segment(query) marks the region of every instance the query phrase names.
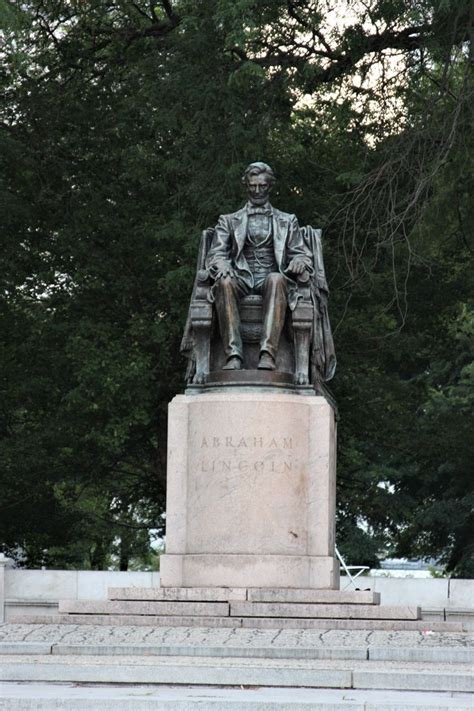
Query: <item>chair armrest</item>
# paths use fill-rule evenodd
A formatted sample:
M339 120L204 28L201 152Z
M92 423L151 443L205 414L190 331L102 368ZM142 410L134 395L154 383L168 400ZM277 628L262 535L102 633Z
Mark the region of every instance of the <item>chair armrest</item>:
M298 284L298 289L297 287L298 294L301 298L298 302L299 304L301 300L307 302L311 302L311 290L308 282L304 284Z
M199 269L197 272L196 276L198 284L199 283L203 283L208 281L210 277L210 275L209 270L205 269Z

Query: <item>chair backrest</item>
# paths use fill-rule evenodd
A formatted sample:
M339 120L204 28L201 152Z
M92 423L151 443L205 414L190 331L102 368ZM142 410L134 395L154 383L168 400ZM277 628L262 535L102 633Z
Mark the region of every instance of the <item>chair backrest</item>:
M351 584L357 589L357 585L355 580L366 571L370 570L370 566L354 565L347 565L337 547L335 545L335 553L342 567L350 581L344 586L343 590L347 589ZM354 575L351 571L356 571Z
M215 228L207 228L202 231L201 236L200 244L198 253L197 266L197 272L205 270L205 261L213 239L215 234Z

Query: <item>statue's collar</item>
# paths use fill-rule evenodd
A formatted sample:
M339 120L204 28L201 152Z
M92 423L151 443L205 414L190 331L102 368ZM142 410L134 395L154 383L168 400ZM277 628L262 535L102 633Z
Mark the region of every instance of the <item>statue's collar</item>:
M273 209L271 205L268 201L262 206L254 206L250 201L246 203L245 208L248 215L263 215L271 217L273 214Z

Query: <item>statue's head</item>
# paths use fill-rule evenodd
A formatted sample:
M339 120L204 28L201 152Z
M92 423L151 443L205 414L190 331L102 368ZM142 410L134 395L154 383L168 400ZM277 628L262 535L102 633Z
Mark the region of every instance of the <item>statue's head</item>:
M276 180L273 170L268 164L261 162L254 162L247 167L242 177L242 183L247 187L248 195L250 202L255 205L262 205L267 202L270 192Z

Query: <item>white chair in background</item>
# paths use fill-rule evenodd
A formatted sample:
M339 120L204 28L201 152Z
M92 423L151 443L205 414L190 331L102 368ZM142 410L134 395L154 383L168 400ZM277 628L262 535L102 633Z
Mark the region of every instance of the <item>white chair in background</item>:
M352 583L354 589L358 589L355 580L366 571L370 570L370 566L352 565L346 565L346 564L336 545L335 548L335 552L338 559L349 580L342 590L346 590Z

